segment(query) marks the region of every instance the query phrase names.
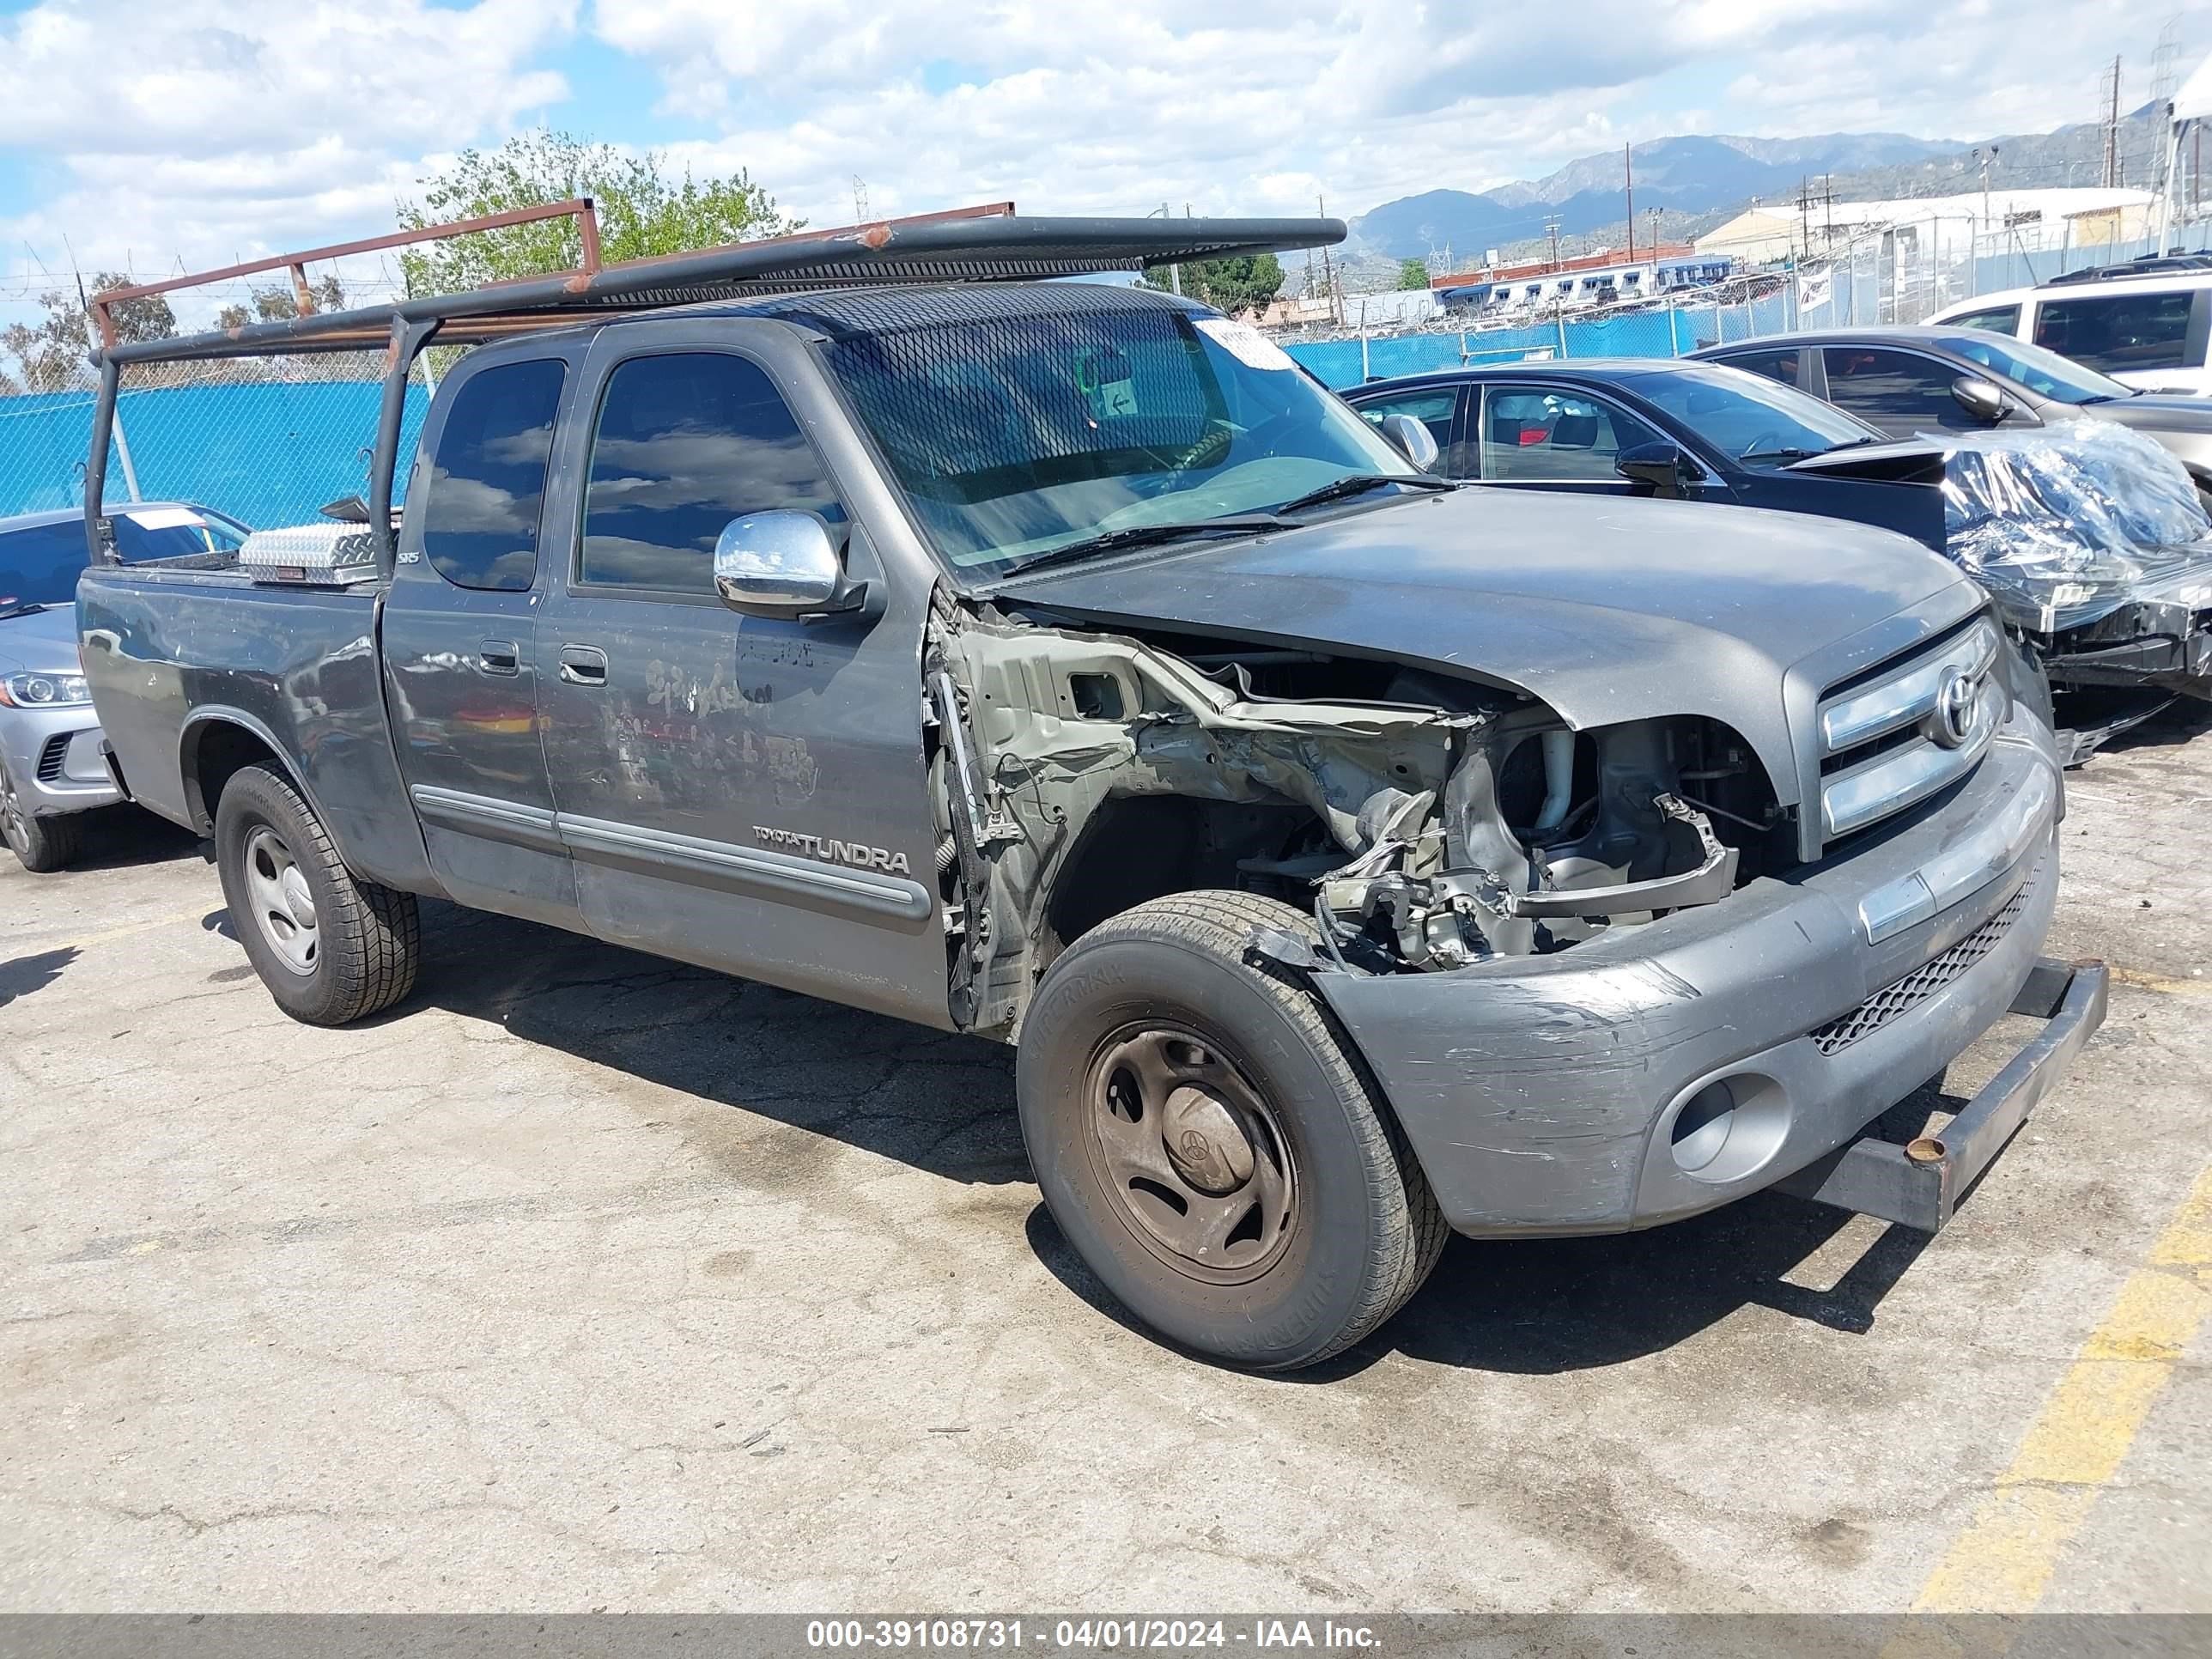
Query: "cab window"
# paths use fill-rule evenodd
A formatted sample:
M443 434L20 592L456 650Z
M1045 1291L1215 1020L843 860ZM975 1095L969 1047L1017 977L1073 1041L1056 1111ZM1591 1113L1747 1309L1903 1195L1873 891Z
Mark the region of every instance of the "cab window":
M1363 399L1356 405L1363 419L1379 429L1384 418L1394 414L1408 416L1427 428L1439 451L1437 470L1446 476L1472 476L1474 458L1470 454L1455 454L1454 431L1458 394L1456 389L1449 386Z
M1486 387L1480 423L1480 473L1485 482L1616 482L1614 465L1620 451L1659 439L1654 428L1613 405L1566 390L1506 385Z
M1795 387L1801 386L1801 352L1795 347L1786 349L1764 349L1733 354L1720 360L1729 367L1759 374L1785 386Z
M2161 293L2096 294L2044 300L2038 307L2034 343L2108 374L2183 367L2197 291L2182 290Z
M808 510L836 524L845 517L820 462L765 370L746 358L727 353L696 352L645 356L619 363L607 380L594 434L576 577L585 585L710 595L714 551L723 529L736 517L770 510Z
M1977 329L2009 335L2017 334L2021 307L2014 304L1974 311L1949 319L1949 326Z
M1854 346L1829 346L1826 351L1828 400L1894 436L1910 436L1921 431L1978 429L1980 424L1966 414L1950 391L1962 371L1938 360L1892 349Z
M498 364L475 374L455 391L437 442L423 513L423 556L442 578L458 586L491 591L526 591L533 586L538 562L541 513L556 413L567 367L560 359L542 359Z

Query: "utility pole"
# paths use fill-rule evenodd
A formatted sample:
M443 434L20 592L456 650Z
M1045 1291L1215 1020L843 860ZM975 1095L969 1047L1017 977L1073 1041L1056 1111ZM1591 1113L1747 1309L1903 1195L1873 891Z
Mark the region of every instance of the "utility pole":
M1627 253L1629 264L1635 264L1635 243L1632 173L1632 148L1631 144L1624 143L1624 160L1626 197L1626 213L1628 242Z
M1559 215L1548 216L1546 222L1550 251L1549 269L1555 273L1559 268L1559 237L1561 220Z
M859 175L854 174L851 181L856 224L865 224L869 222L868 200L866 181Z
M2103 161L2103 182L2106 188L2117 187L2121 172L2118 149L2119 112L2122 78L2121 58L2117 55L2104 78L2103 98L2109 112L2104 125Z
M1329 301L1332 321L1341 325L1342 317L1333 273L1333 264L1328 246L1324 245L1322 250L1324 276L1324 289ZM1317 213L1322 216L1326 217L1325 198L1317 192Z

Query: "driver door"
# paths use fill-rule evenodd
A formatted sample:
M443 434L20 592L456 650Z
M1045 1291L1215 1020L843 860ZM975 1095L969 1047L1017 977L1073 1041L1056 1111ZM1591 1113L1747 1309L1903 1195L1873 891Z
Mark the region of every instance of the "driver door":
M1609 400L1569 386L1500 381L1482 383L1474 447L1480 482L1486 484L1612 495L1650 493L1614 471L1620 453L1645 443L1672 441L1650 423ZM1701 485L1689 492L1693 497L1705 492Z
M717 538L733 518L775 509L812 512L847 538L847 568L883 580L868 532L848 511L848 495L802 426L764 353L741 349L769 325L703 318L603 330L589 353L568 453L569 538L536 633L546 753L561 836L574 861L579 904L587 928L607 940L913 1018L945 1024L945 959L936 911L933 818L927 794L919 673L922 596L894 594L883 614L786 621L738 614L717 598L711 569Z

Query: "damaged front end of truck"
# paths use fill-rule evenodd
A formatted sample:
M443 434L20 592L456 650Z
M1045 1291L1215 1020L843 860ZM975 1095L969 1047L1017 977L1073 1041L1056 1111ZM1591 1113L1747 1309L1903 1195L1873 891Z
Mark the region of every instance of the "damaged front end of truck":
M1355 976L1420 974L1566 950L1596 933L1724 899L1743 878L1790 860L1792 836L1761 766L1728 729L1705 718L1645 719L1580 733L1527 693L1310 651L1083 630L996 607L945 605L932 633L925 681L935 748L955 1019L985 1031L1017 1026L1028 991L1060 951L1093 924L1141 899L1177 890L1235 886L1281 898L1312 914L1321 948L1285 937L1269 945L1295 962Z

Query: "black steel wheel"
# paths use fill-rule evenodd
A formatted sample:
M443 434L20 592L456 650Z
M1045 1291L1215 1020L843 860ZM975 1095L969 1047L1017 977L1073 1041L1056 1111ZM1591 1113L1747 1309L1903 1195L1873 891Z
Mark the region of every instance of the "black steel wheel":
M1289 906L1248 894L1208 890L1143 903L1088 932L1051 966L1030 1005L1020 1033L1016 1082L1024 1140L1048 1211L1083 1262L1139 1322L1179 1347L1254 1370L1292 1370L1328 1358L1363 1339L1405 1303L1432 1267L1448 1233L1439 1208L1401 1135L1311 991L1250 949L1261 931L1312 937L1312 920Z

